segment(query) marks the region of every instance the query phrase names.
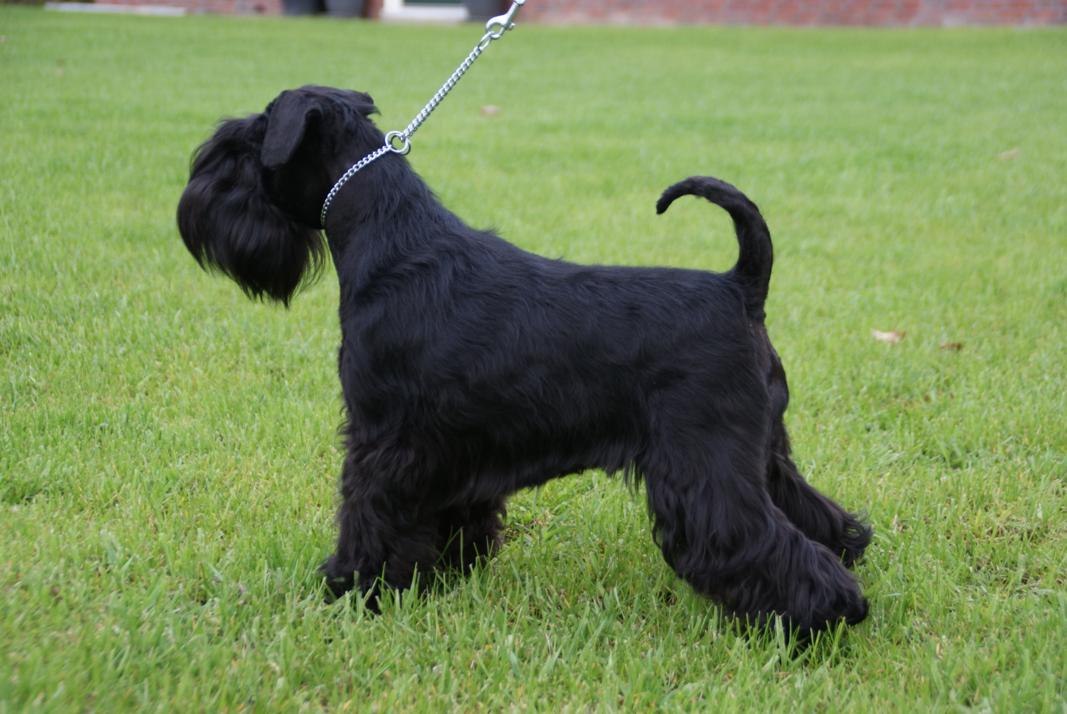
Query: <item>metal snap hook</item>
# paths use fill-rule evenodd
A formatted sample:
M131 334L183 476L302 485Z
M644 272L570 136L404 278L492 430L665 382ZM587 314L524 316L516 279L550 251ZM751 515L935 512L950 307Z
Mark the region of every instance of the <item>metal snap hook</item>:
M514 24L513 19L526 0L514 0L507 13L491 18L486 25L486 36L494 40L499 39L509 30L514 29Z

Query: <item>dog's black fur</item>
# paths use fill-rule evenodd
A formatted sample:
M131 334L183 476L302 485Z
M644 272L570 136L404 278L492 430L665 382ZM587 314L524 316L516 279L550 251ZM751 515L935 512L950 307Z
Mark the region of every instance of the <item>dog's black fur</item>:
M465 569L498 546L506 497L518 490L593 467L643 477L657 543L669 565L695 588L752 623L780 614L788 625L809 633L841 620L856 624L866 616L867 604L847 566L861 556L870 539L869 528L804 482L792 461L782 416L789 400L784 371L762 323L773 254L767 228L756 206L734 187L712 178L692 177L667 189L656 207L661 214L680 196L699 195L729 211L741 246L738 264L724 275L686 269L586 266L546 259L519 249L491 233L472 229L442 206L402 156L387 155L356 174L338 195L328 215L325 239L339 278L342 339L338 364L348 418L337 548L322 568L334 594L358 587L374 605L379 585L408 588L416 573L451 564ZM367 94L312 86L284 92L260 114L225 122L197 152L177 214L181 235L195 259L232 277L249 295L288 303L295 291L325 260L319 213L324 196L345 168L383 143L383 135L368 118L376 109Z

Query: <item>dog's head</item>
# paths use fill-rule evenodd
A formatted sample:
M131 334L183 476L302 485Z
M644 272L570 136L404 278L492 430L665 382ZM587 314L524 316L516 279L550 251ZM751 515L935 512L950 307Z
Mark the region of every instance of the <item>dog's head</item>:
M383 145L384 137L368 117L376 111L371 97L362 93L323 87L309 86L281 93L261 114L223 121L213 136L194 152L189 181L178 205L177 220L184 243L202 267L217 269L232 278L252 298L266 297L287 304L301 283L312 280L324 263L325 251L318 219L324 198L334 182L353 160Z

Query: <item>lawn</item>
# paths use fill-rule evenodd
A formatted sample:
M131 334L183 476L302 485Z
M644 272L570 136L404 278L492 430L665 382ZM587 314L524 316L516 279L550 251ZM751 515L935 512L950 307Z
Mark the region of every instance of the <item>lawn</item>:
M178 238L173 216L192 152L220 116L259 111L279 90L307 83L349 86L373 93L385 128L402 128L474 43L478 27L407 27L313 20L74 16L6 6L0 14L0 711L475 710L1063 711L1067 698L1067 36L1065 30L788 30L744 28L622 29L523 27L490 50L416 138L410 159L446 203L475 226L493 226L523 248L576 261L728 268L737 250L726 215L692 201L656 218L653 203L662 187L688 174L712 174L734 182L761 204L777 243L767 323L790 376L794 398L788 418L799 463L816 486L869 516L877 535L858 573L872 604L867 622L793 653L779 636L746 636L672 575L651 540L642 495L597 472L563 480L512 500L503 552L469 579L444 583L438 594L387 601L379 618L354 603L325 604L316 566L332 547L341 401L335 372L337 283L330 274L284 309L247 302L232 283L200 272ZM874 339L875 330L904 332L896 345Z

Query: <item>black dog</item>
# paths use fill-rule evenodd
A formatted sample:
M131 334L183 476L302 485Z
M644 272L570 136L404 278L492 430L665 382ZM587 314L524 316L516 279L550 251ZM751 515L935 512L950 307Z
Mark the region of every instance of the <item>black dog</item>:
M526 253L491 233L473 230L442 206L402 156L386 155L358 173L341 189L328 213L324 236L340 281L340 375L348 418L337 549L322 567L334 594L358 587L373 606L379 583L404 589L417 573L448 565L465 568L497 547L506 497L518 490L593 467L643 477L656 539L668 564L692 586L753 623L778 614L799 631L816 631L836 621L860 622L868 605L846 566L861 556L871 537L868 527L808 485L796 471L782 418L788 399L785 374L762 324L773 255L767 228L756 206L734 187L712 178L690 178L667 189L656 207L661 214L678 196L699 195L727 209L734 221L740 246L739 263L726 274L667 268L581 266ZM319 211L326 193L347 167L383 144L383 135L367 117L376 110L368 94L320 87L284 91L263 113L224 122L197 153L177 212L181 236L196 259L231 276L249 295L288 303L296 289L325 263Z

